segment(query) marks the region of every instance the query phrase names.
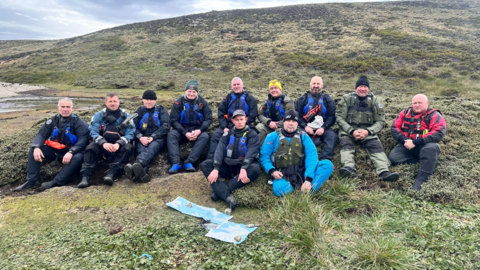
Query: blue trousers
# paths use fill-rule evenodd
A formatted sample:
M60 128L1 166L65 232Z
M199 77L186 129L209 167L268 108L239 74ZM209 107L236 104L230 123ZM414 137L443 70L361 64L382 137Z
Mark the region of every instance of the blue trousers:
M316 168L314 177L312 183L312 189L316 192L325 181L329 178L333 171L334 166L330 160L325 159L318 162ZM273 181L273 191L275 196L284 196L294 191L294 187L292 186L290 182L282 178L282 179Z

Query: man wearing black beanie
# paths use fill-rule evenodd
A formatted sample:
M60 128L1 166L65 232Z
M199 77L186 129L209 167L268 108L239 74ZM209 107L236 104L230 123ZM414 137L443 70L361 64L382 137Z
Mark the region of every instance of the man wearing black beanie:
M161 105L156 105L157 98L156 93L152 90L146 90L141 97L144 105L139 107L136 111L137 117L134 118L136 144L135 142L136 160L134 164L127 164L124 168L125 174L128 179L135 182L141 182L145 183L150 181L150 176L147 174L149 169L149 164L154 157L158 155L165 146L167 135L170 129L170 124L168 111Z
M373 94L369 93L370 85L368 78L362 75L356 82L356 92L344 95L338 105L336 114L337 122L340 128L339 132L341 161L343 166L339 171L340 177L356 177L356 172L354 159L355 145L359 144L365 148L374 165L376 172L383 181L398 181L399 175L397 172L391 173L388 168L390 162L383 149L383 147L377 135L384 127L385 123L385 116L383 106Z

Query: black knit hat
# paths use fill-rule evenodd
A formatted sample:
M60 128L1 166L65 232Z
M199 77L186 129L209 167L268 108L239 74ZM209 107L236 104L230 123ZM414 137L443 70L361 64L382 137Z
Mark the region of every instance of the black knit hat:
M157 99L156 93L152 90L146 90L143 94L142 99L154 100L158 100Z
M290 120L294 120L294 121L298 122L299 118L299 115L297 111L293 110L288 110L290 111L285 112L284 117L284 121Z
M189 80L186 85L185 87L185 91L188 90L194 90L198 92L199 88L199 83L195 80Z
M367 86L370 90L370 86L368 78L364 75L363 75L357 80L356 84L355 89L359 87L360 86Z

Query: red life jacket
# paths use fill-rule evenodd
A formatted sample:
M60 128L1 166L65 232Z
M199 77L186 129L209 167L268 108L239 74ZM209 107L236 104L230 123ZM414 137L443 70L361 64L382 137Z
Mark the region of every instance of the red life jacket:
M426 117L439 110L436 109L427 109L427 111L421 114L418 114L412 117L412 107L408 107L404 116L401 128L401 133L408 139L412 139L423 138L429 131L430 118Z

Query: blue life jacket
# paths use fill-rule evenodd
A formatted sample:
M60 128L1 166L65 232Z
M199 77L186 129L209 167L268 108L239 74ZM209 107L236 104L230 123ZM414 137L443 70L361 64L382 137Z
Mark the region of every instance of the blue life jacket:
M247 136L248 130L239 138L235 137L235 135L232 131L229 139L229 143L226 148L226 157L233 159L244 159L246 155L247 151Z
M247 117L248 117L249 113L249 107L246 101L246 94L245 92L239 97L241 98L237 98L237 95L233 93L231 95L231 99L228 105L228 119L232 119L231 118L235 110L241 109L242 110L245 112Z
M285 110L284 109L281 105L283 98L281 95L275 103L275 113L276 119L272 119L272 120L277 121L281 121L284 117ZM267 108L265 112L265 117L269 117L269 112L271 115L271 107L272 105L270 100L268 100L267 104ZM272 118L271 116L270 118Z
M314 102L315 98L309 93L308 94L308 102L304 108L303 111L304 116L306 116L308 112L309 112L313 109L318 106L318 110L316 114L318 114L321 110L322 114L322 116L325 120L326 116L327 110L325 106L324 107L323 99L324 95L322 93L320 96L317 104L314 104Z
M183 105L183 109L180 114L180 120L179 122L183 125L201 125L203 122L203 114L200 112L201 108L196 104L192 105L191 103L185 102Z
M160 115L160 111L159 107L155 106L155 112L154 110L152 117L149 112L146 112L143 116L139 123L138 129L139 129L142 134L151 134L158 129L161 125ZM153 123L153 126L149 125L150 121L148 120L151 119ZM147 111L146 107L143 111Z

